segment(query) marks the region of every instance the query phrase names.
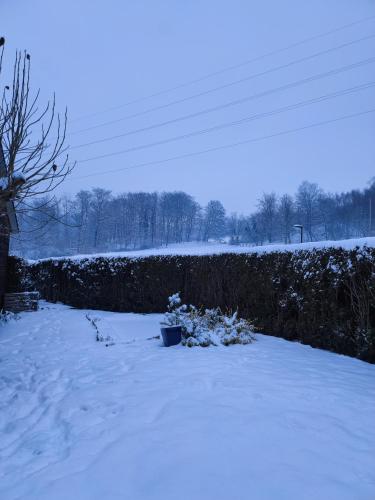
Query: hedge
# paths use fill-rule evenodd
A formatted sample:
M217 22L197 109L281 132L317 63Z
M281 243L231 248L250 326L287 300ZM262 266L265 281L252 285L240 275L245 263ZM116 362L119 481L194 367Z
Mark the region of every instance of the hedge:
M38 289L45 299L53 302L60 301L74 307L138 313L164 312L170 294L180 291L184 302L206 307L220 307L224 310L239 310L239 315L253 322L257 331L359 358L371 362L375 362L375 249L366 246L352 250L333 248L259 254L227 254L196 256L152 256L144 258L107 257L93 257L80 260L68 259L51 259L28 264L15 258L11 259L9 285L14 292L16 288Z

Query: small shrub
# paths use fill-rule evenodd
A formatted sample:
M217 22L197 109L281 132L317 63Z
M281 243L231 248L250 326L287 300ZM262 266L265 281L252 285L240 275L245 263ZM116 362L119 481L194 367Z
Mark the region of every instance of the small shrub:
M253 328L251 324L245 320L237 317L237 312L228 316L222 313L221 308L207 309L202 311L191 305L182 304L179 292L169 297L168 311L165 315L162 325L167 326L181 325L182 329L182 344L189 347L199 346L204 347L222 344L226 346L233 344L248 344L254 341Z
M102 330L102 328L99 328L98 323L100 323L101 319L97 317L95 318L90 317L87 313L86 318L94 328L96 335L96 341L105 343L105 346L108 347L114 345L115 345L114 339L109 335L105 335Z
M4 325L10 321L13 320L19 320L19 315L15 313L9 311L1 310L0 313L0 325Z

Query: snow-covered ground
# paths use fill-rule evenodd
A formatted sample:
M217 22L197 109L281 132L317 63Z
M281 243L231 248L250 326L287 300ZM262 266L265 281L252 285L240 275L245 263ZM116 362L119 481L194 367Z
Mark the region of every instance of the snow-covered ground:
M44 304L45 309L35 313L22 313L21 319L0 327L0 500L278 500L371 500L375 498L375 367L361 361L259 334L255 343L244 346L204 348L162 347L158 338L160 316L127 314L92 311L89 317L102 319L98 323L104 334L114 338L115 344L108 347L102 342L96 342L94 329L85 316L89 312L58 305Z
M176 244L172 244L167 247L157 248L152 248L144 250L99 253L95 254L83 254L71 256L57 257L51 257L56 260L68 258L72 260L77 260L102 256L109 258L123 257L140 258L151 256L176 255L206 255L228 253L263 253L293 251L315 249L331 247L336 248L343 248L349 250L353 249L357 246L362 247L365 245L371 247L375 247L375 237L368 237L364 238L360 238L332 241L328 240L298 244L276 244L261 246L247 246L231 245L224 243L202 242L196 242ZM39 260L49 260L49 258Z

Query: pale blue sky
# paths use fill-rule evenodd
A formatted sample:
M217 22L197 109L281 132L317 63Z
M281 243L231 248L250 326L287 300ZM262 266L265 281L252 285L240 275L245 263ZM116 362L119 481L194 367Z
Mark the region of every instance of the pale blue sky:
M365 17L375 15L375 2L371 0L261 0L257 1L243 0L141 0L137 1L111 0L104 2L93 0L54 2L46 0L0 0L0 32L7 37L7 55L11 56L16 48L26 48L32 54L34 83L46 92L55 90L60 105L67 103L71 119L107 109L176 85ZM270 134L347 114L375 108L375 86L367 90L301 109L200 136L108 158L80 164L62 190L66 193L97 186L119 191L185 190L203 203L213 198L222 200L228 211L250 212L263 191L294 192L301 181L306 179L318 183L329 192L363 187L375 173L375 113L310 130L168 163L84 178L78 177L111 169L121 168ZM371 57L375 55L375 38L311 60L178 105L86 132L69 136L69 144L75 145L144 127L260 92ZM362 67L283 92L153 130L72 151L71 157L78 160L129 148L231 121L375 80L375 62ZM68 128L71 132L167 103L347 42L375 33L375 19L364 23L181 89L125 107L72 122Z

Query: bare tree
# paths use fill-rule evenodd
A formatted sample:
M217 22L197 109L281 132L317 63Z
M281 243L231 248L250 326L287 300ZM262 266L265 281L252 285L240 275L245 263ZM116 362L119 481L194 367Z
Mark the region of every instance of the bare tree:
M237 214L238 213L232 213L227 219L227 229L229 233L230 239L230 244L235 244L239 243L239 241L240 235L239 237L240 231L239 226L240 226L239 222L239 218Z
M285 244L291 243L291 233L294 215L294 204L293 199L289 194L284 194L280 199L278 209L279 217L283 239Z
M321 189L317 184L304 181L299 187L297 192L296 199L298 213L302 223L308 235L310 241L313 241L315 235L314 232L314 226L317 226L319 222L319 200L322 193Z
M71 171L74 165L69 162L64 145L66 134L67 114L66 109L62 116L57 112L55 96L40 108L40 91L31 91L30 77L31 59L29 54L25 52L16 52L11 82L3 84L3 75L4 38L0 38L0 90L1 94L0 115L0 141L3 147L6 167L1 176L0 197L0 213L4 214L8 201L15 201L19 202L34 196L41 196L51 192L60 185Z
M226 215L225 210L221 202L217 200L210 200L205 209L204 223L204 227L203 240L207 241L211 238L218 239L225 235L225 219Z
M88 227L90 211L90 205L92 197L92 193L86 190L80 190L76 195L75 200L73 206L73 214L74 220L78 226L77 231L77 240L76 244L77 252L79 253L86 249L89 245L88 236Z
M97 249L99 245L103 244L105 239L103 234L105 230L105 223L109 221L109 205L111 198L111 191L100 188L95 188L92 192L92 200L91 204L92 218L92 224L94 229L93 240L93 248Z
M262 197L258 203L259 211L262 222L268 242L272 243L274 240L276 232L277 214L277 198L275 193L268 194L264 193Z
M67 114L66 109L62 117L57 113L55 98L40 107L40 91L32 92L30 82L30 64L31 59L29 53L17 51L15 57L10 81L4 81L3 63L5 42L4 37L0 37L0 306L2 305L7 269L7 258L9 250L10 234L11 230L15 231L14 207L21 204L24 208L28 199L34 196L42 196L54 190L65 178L70 172L74 165L70 164L64 147L66 132Z

